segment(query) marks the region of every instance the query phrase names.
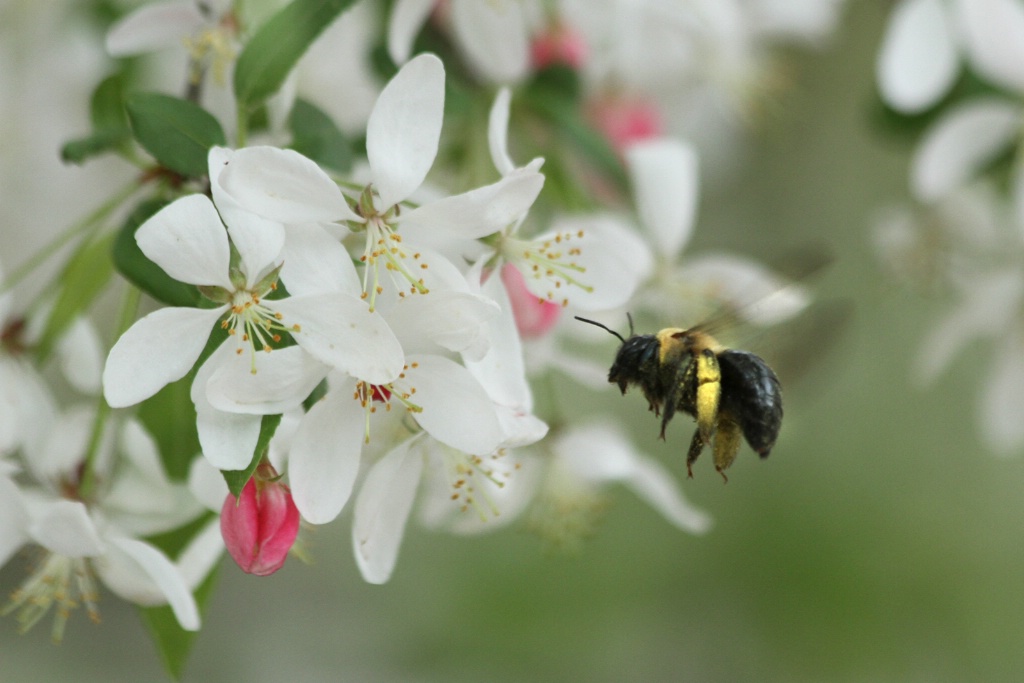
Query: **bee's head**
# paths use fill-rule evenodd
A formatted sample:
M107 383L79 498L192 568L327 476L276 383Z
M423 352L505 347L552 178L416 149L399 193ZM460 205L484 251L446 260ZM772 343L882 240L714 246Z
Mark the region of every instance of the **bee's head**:
M627 338L603 324L596 321L576 316L577 320L602 328L616 337L622 342L615 359L609 371L608 381L617 385L624 394L629 383L641 383L645 376L644 370L650 367L650 362L656 362L660 345L659 339L653 335L635 335L633 328L633 322L631 316L627 314L630 325L630 336Z
M623 342L609 371L608 382L616 384L624 394L627 386L632 383L644 384L651 375L651 369L657 365L661 343L655 335L634 335Z

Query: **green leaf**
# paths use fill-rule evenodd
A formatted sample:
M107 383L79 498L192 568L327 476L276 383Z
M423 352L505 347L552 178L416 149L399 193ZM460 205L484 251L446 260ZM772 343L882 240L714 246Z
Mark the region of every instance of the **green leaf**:
M37 348L40 358L48 357L54 345L75 319L89 308L98 294L109 281L114 270L110 258L110 246L114 235L107 235L100 238L86 242L80 245L65 267L60 278L60 290L53 308L48 317Z
M294 104L287 124L293 135L291 148L320 164L343 173L352 169L353 153L350 142L328 115L311 103L299 98Z
M90 158L118 149L131 137L127 131L107 130L102 130L83 137L74 139L67 142L61 147L60 153L62 161L69 163L81 164Z
M248 467L243 470L221 471L230 491L236 498L240 496L241 491L259 464L268 447L269 443L281 421L282 415L264 415L262 419L260 435L251 461Z
M125 78L123 73L119 72L109 76L99 83L92 95L90 102L90 119L94 132L116 130L128 135L130 131L129 123L125 109Z
M203 298L196 287L174 280L144 254L138 246L135 237L135 232L146 220L167 203L160 200L149 200L139 205L129 217L117 235L113 245L113 262L118 271L128 280L159 301L174 306L198 306Z
M308 48L326 27L344 10L353 4L355 0L293 0L263 24L245 46L236 64L233 85L238 106L241 111L250 112L278 91L292 69Z
M196 424L196 412L190 396L195 369L180 379L167 385L153 396L140 404L137 415L139 419L158 443L161 459L168 476L175 480L183 481L187 478L191 462L201 451Z
M163 167L189 177L199 177L207 174L207 153L212 146L226 144L226 137L218 121L208 112L192 102L171 96L155 93L135 93L128 98L126 106L134 137Z
M198 633L184 630L178 623L170 606L165 605L158 607L139 607L140 614L152 637L166 669L173 680L180 680L186 662ZM204 615L220 569L216 567L193 593L201 616Z
M92 125L92 133L69 141L61 147L61 157L64 162L80 164L92 157L124 147L131 138L131 132L124 107L124 77L120 72L106 78L97 86L92 95L90 103L90 118Z
M551 92L544 88L534 91L527 91L524 100L539 114L549 121L558 134L570 143L597 168L624 190L628 188L628 179L623 165L608 141L581 118L580 109L569 99L552 96Z

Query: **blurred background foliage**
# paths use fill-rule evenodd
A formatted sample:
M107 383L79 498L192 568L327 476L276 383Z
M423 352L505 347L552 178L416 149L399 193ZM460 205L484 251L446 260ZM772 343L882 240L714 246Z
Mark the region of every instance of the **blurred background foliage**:
M905 197L909 145L879 124L872 69L889 3L851 1L839 31L827 50L788 54L794 88L755 126L730 181L705 185L691 254L721 248L770 261L797 246L826 243L837 256L834 265L814 282L819 298L854 302L853 318L836 346L815 361L817 337L804 338L810 372L787 389L785 429L771 458L761 463L744 447L726 486L703 459L687 481L683 456L690 432L677 427L668 442L658 442L656 424L639 396L595 395L565 379L554 386L555 400L584 416L614 411L630 415L638 445L673 468L689 498L714 516L714 529L702 538L681 533L625 490L614 490L598 532L574 554L550 553L521 525L477 538L456 538L410 529L395 576L385 587L364 584L351 558L348 515L306 535L314 561L310 567L294 560L272 578L255 578L225 566L184 677L188 681L775 681L812 682L1020 681L1024 671L1024 459L1000 459L985 451L978 440L973 409L987 346L975 345L928 391L911 386L908 370L926 325L949 303L908 291L883 278L870 245L870 224L878 207ZM104 599L101 627L76 614L61 646L53 646L44 627L18 637L11 621L0 627L0 681L159 681L167 678L133 607L114 599ZM3 573L22 570L15 561ZM616 343L608 339L609 363Z

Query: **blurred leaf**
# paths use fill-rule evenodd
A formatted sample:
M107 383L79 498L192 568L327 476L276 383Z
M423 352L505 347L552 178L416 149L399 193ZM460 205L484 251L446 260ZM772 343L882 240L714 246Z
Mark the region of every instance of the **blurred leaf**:
M188 177L199 177L207 174L207 152L213 145L226 145L226 138L223 130L214 116L194 103L176 97L155 93L135 93L127 99L126 106L134 137L164 167Z
M193 370L184 377L167 385L153 396L140 404L137 415L158 444L161 458L166 472L173 479L180 481L186 480L191 462L201 451L196 424L196 412L190 396L190 391L195 371Z
M578 105L581 99L582 85L578 70L563 64L553 64L537 72L527 87L532 90L547 93L551 96L564 100L573 102Z
M624 167L619 158L607 139L582 119L581 110L573 99L557 93L552 87L538 87L526 90L522 101L552 126L555 132L595 166L597 170L613 181L622 190L628 189L628 181Z
M293 135L291 148L322 165L340 172L346 172L351 169L353 157L352 145L329 116L313 104L303 99L298 99L293 107L287 124Z
M155 607L140 607L139 611L159 652L166 670L174 680L180 680L184 668L198 632L186 631L179 625L169 605ZM219 573L219 567L215 567L193 593L201 616L204 614Z
M130 127L125 108L125 78L122 72L118 72L102 80L93 92L90 102L90 118L94 131L116 130L121 131L126 135L130 134Z
M60 278L60 290L53 308L49 315L38 345L38 352L41 359L48 357L55 344L75 319L89 308L95 298L109 281L113 271L113 265L109 257L111 243L114 239L114 235L108 235L83 243L69 260Z
M237 498L260 462L268 447L269 443L281 421L282 415L263 415L260 434L251 462L245 470L221 471L231 493Z
M81 138L77 138L64 143L60 151L61 160L68 163L80 164L93 157L116 150L130 138L128 134L115 130L105 130L90 134Z
M135 232L147 219L167 204L161 200L149 200L139 205L129 217L117 235L113 245L113 262L118 271L127 279L160 302L175 306L198 306L203 298L196 287L174 280L144 254L138 246L135 237Z
M92 133L69 141L61 147L61 157L64 162L80 164L90 158L110 151L114 151L126 144L131 138L131 132L124 106L124 76L120 73L116 73L101 81L94 91L90 103L90 118L92 126Z
M344 10L353 4L354 0L293 0L263 24L245 46L236 64L234 75L234 90L239 109L246 112L251 111L278 91L292 69L308 48L328 25Z

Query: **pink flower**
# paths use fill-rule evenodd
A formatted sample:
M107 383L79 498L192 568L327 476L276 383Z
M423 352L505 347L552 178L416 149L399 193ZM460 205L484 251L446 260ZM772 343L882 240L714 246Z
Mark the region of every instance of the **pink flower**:
M614 97L604 97L593 103L590 109L591 119L594 125L620 154L634 143L660 136L664 130L664 123L661 113L654 103L645 100Z
M587 46L582 35L570 27L564 24L555 24L535 38L531 46L531 57L534 68L538 69L557 64L561 64L577 70L583 66L588 56Z
M533 338L542 336L552 329L559 319L562 306L555 302L541 299L529 291L522 274L513 264L507 263L501 268L501 277L509 297L517 329L524 338Z
M269 464L261 464L254 475L244 486L239 500L230 493L225 500L221 514L221 531L226 546L231 556L244 572L260 576L265 576L276 572L284 563L298 533L300 517L289 488L277 481L277 474Z

